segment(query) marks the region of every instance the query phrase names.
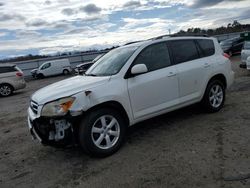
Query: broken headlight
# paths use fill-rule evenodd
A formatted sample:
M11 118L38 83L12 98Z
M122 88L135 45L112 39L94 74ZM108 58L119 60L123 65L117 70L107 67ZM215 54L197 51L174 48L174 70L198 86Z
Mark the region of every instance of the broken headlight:
M64 98L45 104L42 110L41 116L48 116L46 117L55 116L62 116L66 115L69 110L74 102L75 98L73 97L66 97L68 98Z

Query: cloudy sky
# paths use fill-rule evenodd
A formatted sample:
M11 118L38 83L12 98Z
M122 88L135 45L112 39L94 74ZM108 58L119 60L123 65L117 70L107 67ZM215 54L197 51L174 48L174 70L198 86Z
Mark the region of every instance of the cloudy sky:
M30 54L49 54L61 51L97 49L103 48L125 43L130 41L150 38L160 35L167 34L169 29L174 32L191 27L212 28L223 25L225 26L230 22L236 19L241 23L250 23L250 0L147 0L132 0L128 1L124 0L0 0L0 59L8 57Z

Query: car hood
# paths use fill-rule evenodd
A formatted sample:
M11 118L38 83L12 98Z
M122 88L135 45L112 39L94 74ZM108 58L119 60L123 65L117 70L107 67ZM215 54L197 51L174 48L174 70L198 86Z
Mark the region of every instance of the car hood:
M33 69L29 72L34 73L38 71L38 69Z
M56 100L61 98L70 96L82 91L92 88L105 83L110 79L110 76L103 77L83 76L76 76L71 78L63 80L47 86L39 90L32 95L31 99L39 104L39 105L44 104L48 102Z

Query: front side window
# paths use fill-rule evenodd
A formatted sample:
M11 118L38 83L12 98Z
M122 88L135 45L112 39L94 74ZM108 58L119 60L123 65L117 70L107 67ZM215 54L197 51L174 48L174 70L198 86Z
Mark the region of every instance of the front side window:
M42 70L49 68L51 65L51 63L47 63L45 64L41 67L41 71Z
M154 44L145 48L137 57L134 64L144 64L147 66L148 70L148 71L152 71L166 67L170 66L171 64L170 58L168 50L166 43L161 43L157 44Z
M110 76L116 74L120 71L123 66L132 55L138 47L136 46L129 46L125 47L119 48L112 50L103 56L92 66L88 70L85 75L88 76Z
M185 62L197 59L199 58L198 52L194 41L192 40L175 40L177 41L172 41L170 42L173 55L174 58L176 63L178 64L179 63Z
M213 41L209 39L198 39L197 41L196 39L199 48L200 50L200 55L201 57L205 57L213 55L215 53L215 49Z

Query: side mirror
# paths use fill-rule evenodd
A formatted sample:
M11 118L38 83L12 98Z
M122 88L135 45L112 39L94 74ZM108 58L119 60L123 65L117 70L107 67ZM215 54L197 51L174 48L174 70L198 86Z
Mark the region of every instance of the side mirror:
M140 74L148 72L148 70L145 64L136 64L138 65L134 65L131 70L131 74L134 75Z

